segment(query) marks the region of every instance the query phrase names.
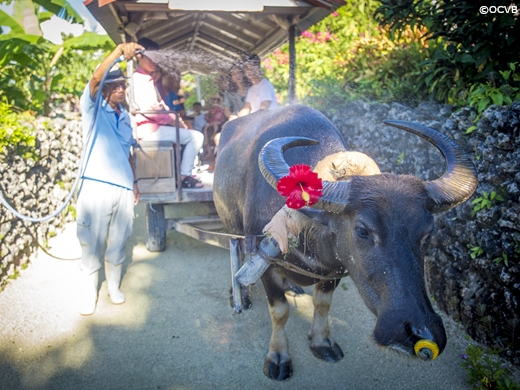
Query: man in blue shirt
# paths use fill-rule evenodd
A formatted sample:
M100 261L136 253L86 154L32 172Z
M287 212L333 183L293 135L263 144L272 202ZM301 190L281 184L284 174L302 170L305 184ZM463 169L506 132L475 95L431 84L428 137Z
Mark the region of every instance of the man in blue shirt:
M135 142L128 113L121 104L125 99L126 79L118 66L110 70L102 86L101 81L104 74L112 62L122 55L127 59L134 57L136 50L144 48L136 43L120 44L96 69L80 100L82 114L84 146L87 152L83 167L82 182L77 204L77 235L82 248L81 273L79 304L80 315L89 315L94 313L98 294L98 278L103 248L107 246L104 254L108 293L113 304L121 304L125 302L125 295L119 290L125 253L126 242L132 233L133 209L140 199L136 183L131 148ZM100 105L96 108L96 97L100 87L102 95Z

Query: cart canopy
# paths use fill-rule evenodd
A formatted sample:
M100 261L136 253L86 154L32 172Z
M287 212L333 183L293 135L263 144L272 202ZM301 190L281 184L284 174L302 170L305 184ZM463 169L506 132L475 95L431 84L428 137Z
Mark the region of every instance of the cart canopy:
M262 58L286 43L289 38L288 31L292 25L297 35L321 20L339 7L345 4L345 0L147 0L87 0L85 4L116 44L131 41L136 41L141 37L147 37L158 43L162 49L169 49L182 55L175 59L177 67L183 72L188 72L209 74L229 69L230 65L246 53L257 54ZM219 61L207 62L208 57Z

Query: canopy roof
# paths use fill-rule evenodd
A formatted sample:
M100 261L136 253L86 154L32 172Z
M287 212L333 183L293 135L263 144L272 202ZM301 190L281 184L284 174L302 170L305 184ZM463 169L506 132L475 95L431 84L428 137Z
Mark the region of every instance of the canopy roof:
M115 0L87 0L87 7L115 42L134 41L141 37L147 37L158 43L162 49L174 49L169 52L177 52L176 65L182 72L213 73L227 69L246 52L264 57L287 42L289 26L294 25L298 34L321 20L340 6L345 4L345 0Z

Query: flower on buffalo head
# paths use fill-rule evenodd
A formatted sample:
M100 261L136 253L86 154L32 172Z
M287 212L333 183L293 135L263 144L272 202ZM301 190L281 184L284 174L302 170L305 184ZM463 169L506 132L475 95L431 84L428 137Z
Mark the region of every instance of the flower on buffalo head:
M283 196L287 197L286 204L289 208L298 209L304 206L309 206L315 204L322 195L322 182L316 173L312 171L310 167L304 164L299 164L291 167L290 166L289 175L282 177L277 184L277 191Z

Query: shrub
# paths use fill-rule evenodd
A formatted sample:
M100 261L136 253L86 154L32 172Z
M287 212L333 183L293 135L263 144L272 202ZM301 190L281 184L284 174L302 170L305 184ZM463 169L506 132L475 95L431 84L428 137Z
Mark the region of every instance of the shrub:
M4 151L13 150L22 157L36 159L34 152L34 148L36 143L36 139L34 134L34 130L31 124L35 119L29 112L16 112L13 107L5 101L0 101L0 153L4 153Z
M428 50L421 36L425 33L417 29L409 29L398 39L394 41L390 40L388 30L380 27L372 20L376 5L374 2L358 2L340 8L318 24L303 32L296 42L296 99L320 109L336 107L355 99L367 99L388 102L393 100L411 102L426 98L425 89L420 83L421 78L419 63L423 61ZM266 58L263 63L266 76L273 84L279 95L279 100L283 102L288 100L289 61L288 44Z
M427 31L425 35L430 43L430 54L421 66L429 92L438 100L457 105L465 104L468 93L473 95L470 100L481 109L492 100L499 101L501 95L505 97L511 95L499 86L506 84L513 88L519 87L518 80L507 79L510 68L509 64L512 58L517 58L518 51L517 47L520 40L520 18L514 12L515 6L508 0L499 0L492 3L494 7L501 7L509 11L503 13L481 12L481 8L489 8L490 3L482 0L471 1L421 0L414 1L402 0L381 0L381 4L375 15L381 25L389 27L393 37L398 37L411 26L416 26ZM475 95L486 94L490 95L475 102ZM494 79L493 85L488 85L490 77ZM507 103L505 99L500 104Z
M472 385L473 389L479 389L484 388L488 389L511 390L520 390L520 385L511 381L507 375L507 371L503 368L501 363L493 360L490 356L484 354L484 352L481 348L474 345L470 345L461 357L463 361L460 366L467 370L469 377L469 383Z

